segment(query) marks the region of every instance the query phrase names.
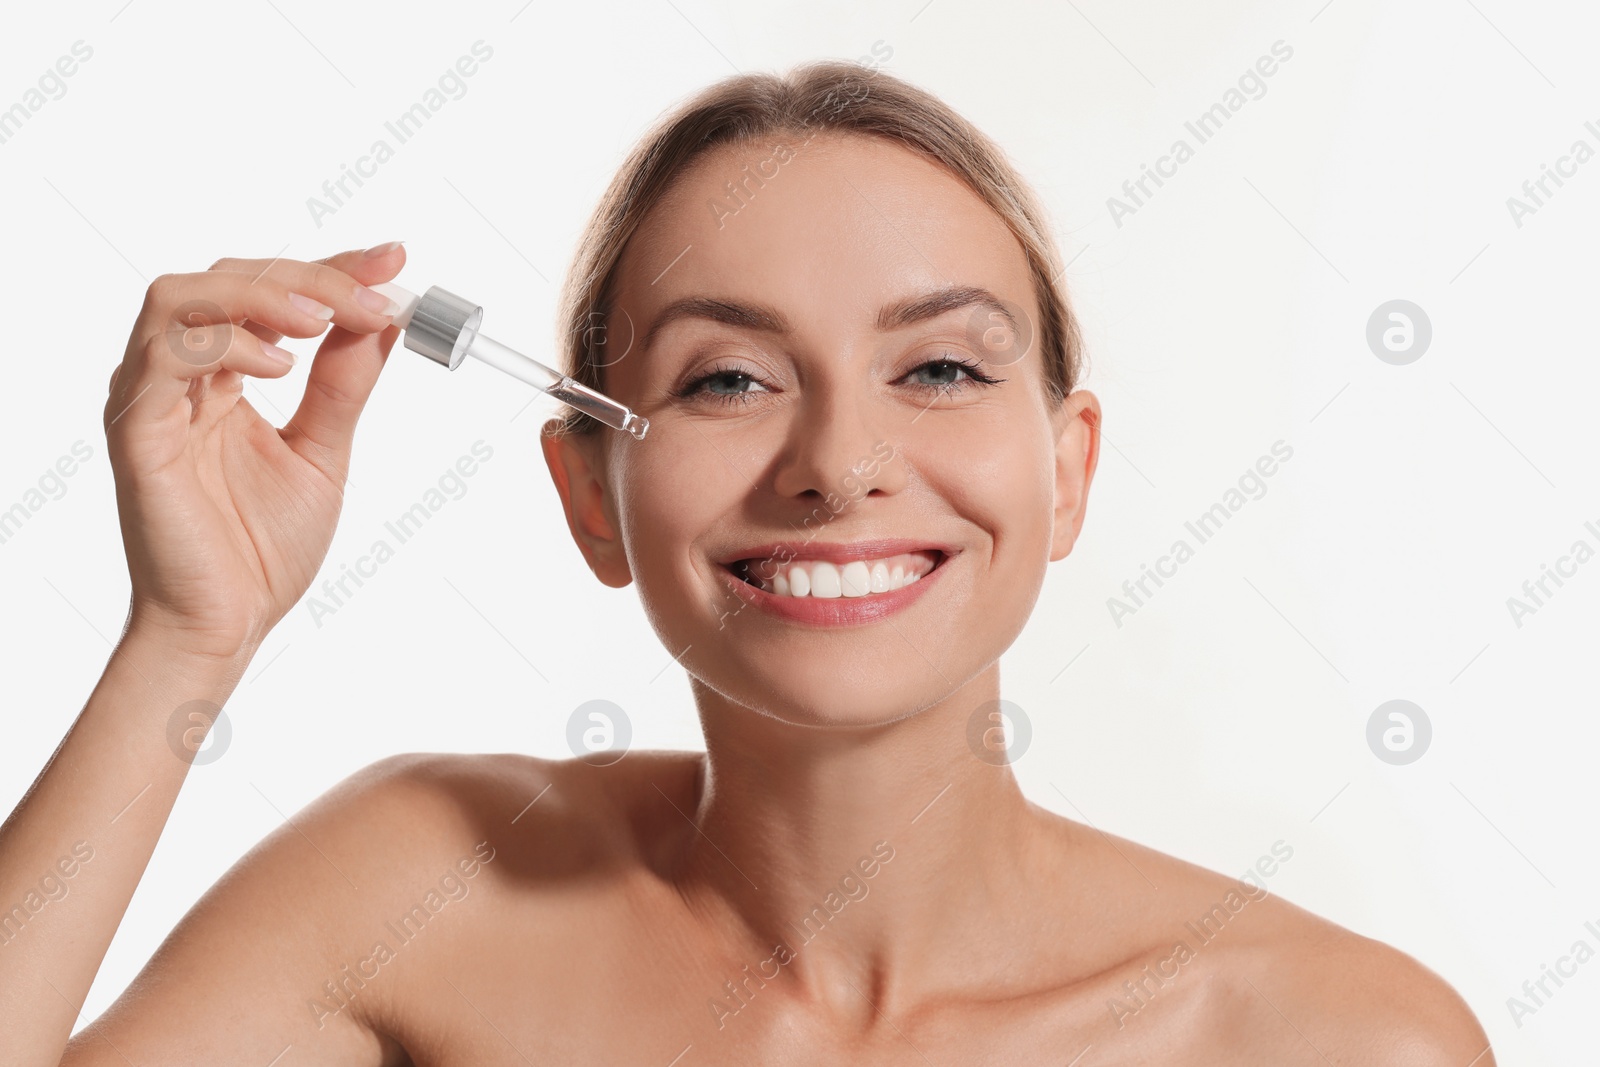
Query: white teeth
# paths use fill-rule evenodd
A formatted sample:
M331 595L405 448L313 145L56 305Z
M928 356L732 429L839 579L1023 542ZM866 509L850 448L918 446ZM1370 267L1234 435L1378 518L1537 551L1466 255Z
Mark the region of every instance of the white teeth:
M870 573L870 591L876 593L886 592L890 588L889 581L889 572L886 564L882 561L877 561L872 566Z
M843 595L847 597L857 597L866 595L870 590L871 573L867 564L860 560L847 562L840 572Z
M939 558L934 552L921 551L875 560L854 560L840 564L824 561L793 561L769 578L760 577L770 566L745 570L752 582L771 593L781 596L828 598L855 598L894 591L919 580L936 566Z
M842 590L839 570L834 564L823 561L811 565L811 596L818 598L837 598L841 596Z

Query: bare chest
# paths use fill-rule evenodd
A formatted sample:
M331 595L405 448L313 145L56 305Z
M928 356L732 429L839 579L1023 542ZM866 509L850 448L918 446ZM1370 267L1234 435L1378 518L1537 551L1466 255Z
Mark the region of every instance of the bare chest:
M768 959L734 966L677 938L636 935L624 946L597 932L588 951L573 951L558 963L542 967L509 951L465 961L455 974L439 974L433 996L414 996L398 1019L393 1035L409 1052L416 1067L636 1063L675 1067L758 1063L794 1067L863 1063L925 1067L931 1063L1105 1067L1155 1062L1173 1065L1258 1062L1285 1065L1320 1062L1311 1048L1293 1049L1293 1032L1249 1050L1224 1031L1204 988L1177 990L1131 1015L1114 1010L1114 987L1098 983L1018 997L975 998L909 1013L887 1009L867 987L856 988L857 1004L823 1010L802 995L792 975ZM1262 1034L1283 1021L1263 1018L1251 1030Z

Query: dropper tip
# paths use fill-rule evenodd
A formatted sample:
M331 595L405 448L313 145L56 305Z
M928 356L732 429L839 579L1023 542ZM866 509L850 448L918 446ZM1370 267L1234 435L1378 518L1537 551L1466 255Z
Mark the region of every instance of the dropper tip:
M643 440L648 430L649 424L647 419L636 414L630 413L623 428L637 440Z

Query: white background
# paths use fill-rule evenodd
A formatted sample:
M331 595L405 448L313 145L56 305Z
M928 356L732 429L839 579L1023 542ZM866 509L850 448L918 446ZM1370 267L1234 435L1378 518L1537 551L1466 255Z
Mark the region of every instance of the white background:
M733 3L726 0L388 5L384 14L295 0L222 5L115 0L11 10L0 46L0 109L14 104L79 39L94 54L0 150L6 373L0 421L0 511L16 503L81 438L94 457L0 549L0 659L5 675L0 804L11 809L99 677L126 611L128 590L101 422L106 386L150 278L236 256L311 258L400 238L410 250L404 285L442 284L485 305L487 333L551 361L555 293L583 221L627 148L658 112L723 75L893 48L885 69L936 92L1002 144L1047 202L1085 329L1107 440L1080 546L1051 572L1031 624L1005 659L1005 695L1028 714L1034 739L1015 767L1028 795L1043 805L1228 874L1241 872L1280 839L1295 850L1270 888L1315 913L1406 950L1446 977L1474 1006L1505 1064L1565 1064L1593 1045L1600 962L1588 963L1538 1012L1515 1024L1505 1002L1600 920L1591 781L1599 746L1593 682L1600 561L1587 564L1518 628L1506 602L1581 537L1600 548L1600 481L1594 473L1593 259L1600 162L1589 163L1518 227L1505 202L1600 120L1594 17L1579 6L1471 0L1154 3ZM350 771L399 750L518 751L564 758L566 717L579 702L604 697L630 711L636 747L701 747L687 686L628 591L594 581L568 537L535 437L554 405L487 367L447 372L398 346L361 423L343 518L323 572L335 578L481 438L494 456L349 602L319 626L303 603L275 630L227 707L234 736L220 759L195 768L84 1010L101 1013L194 900L254 842ZM1106 603L1281 438L1294 457L1146 606L1117 627ZM1146 205L1115 224L1106 200L1156 158L1280 39L1294 54ZM349 201L318 225L306 205L481 38L494 55ZM1433 723L1432 747L1413 765L1388 766L1367 748L1367 717L1394 697L1417 702ZM1431 347L1409 366L1379 361L1364 338L1373 309L1397 297L1420 304L1433 324ZM313 341L292 342L303 362L287 379L247 386L249 400L280 424L299 398Z

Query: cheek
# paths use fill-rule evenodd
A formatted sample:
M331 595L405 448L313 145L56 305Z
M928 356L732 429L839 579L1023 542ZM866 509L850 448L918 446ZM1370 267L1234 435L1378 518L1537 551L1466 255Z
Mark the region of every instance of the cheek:
M1054 499L1053 454L1046 436L1026 433L1020 420L1003 425L986 425L977 433L939 442L936 451L923 450L914 460L935 487L935 494L950 504L954 512L989 535L991 558L986 562L994 580L1022 582L1038 580L1048 562Z
M726 519L749 484L704 440L687 428L656 438L654 426L646 442L618 442L621 448L638 450L615 457L617 518L637 590L650 613L664 612L675 617L685 611L685 597L692 589L697 593L705 587L704 537L726 527ZM704 606L694 602L689 610L704 611Z

